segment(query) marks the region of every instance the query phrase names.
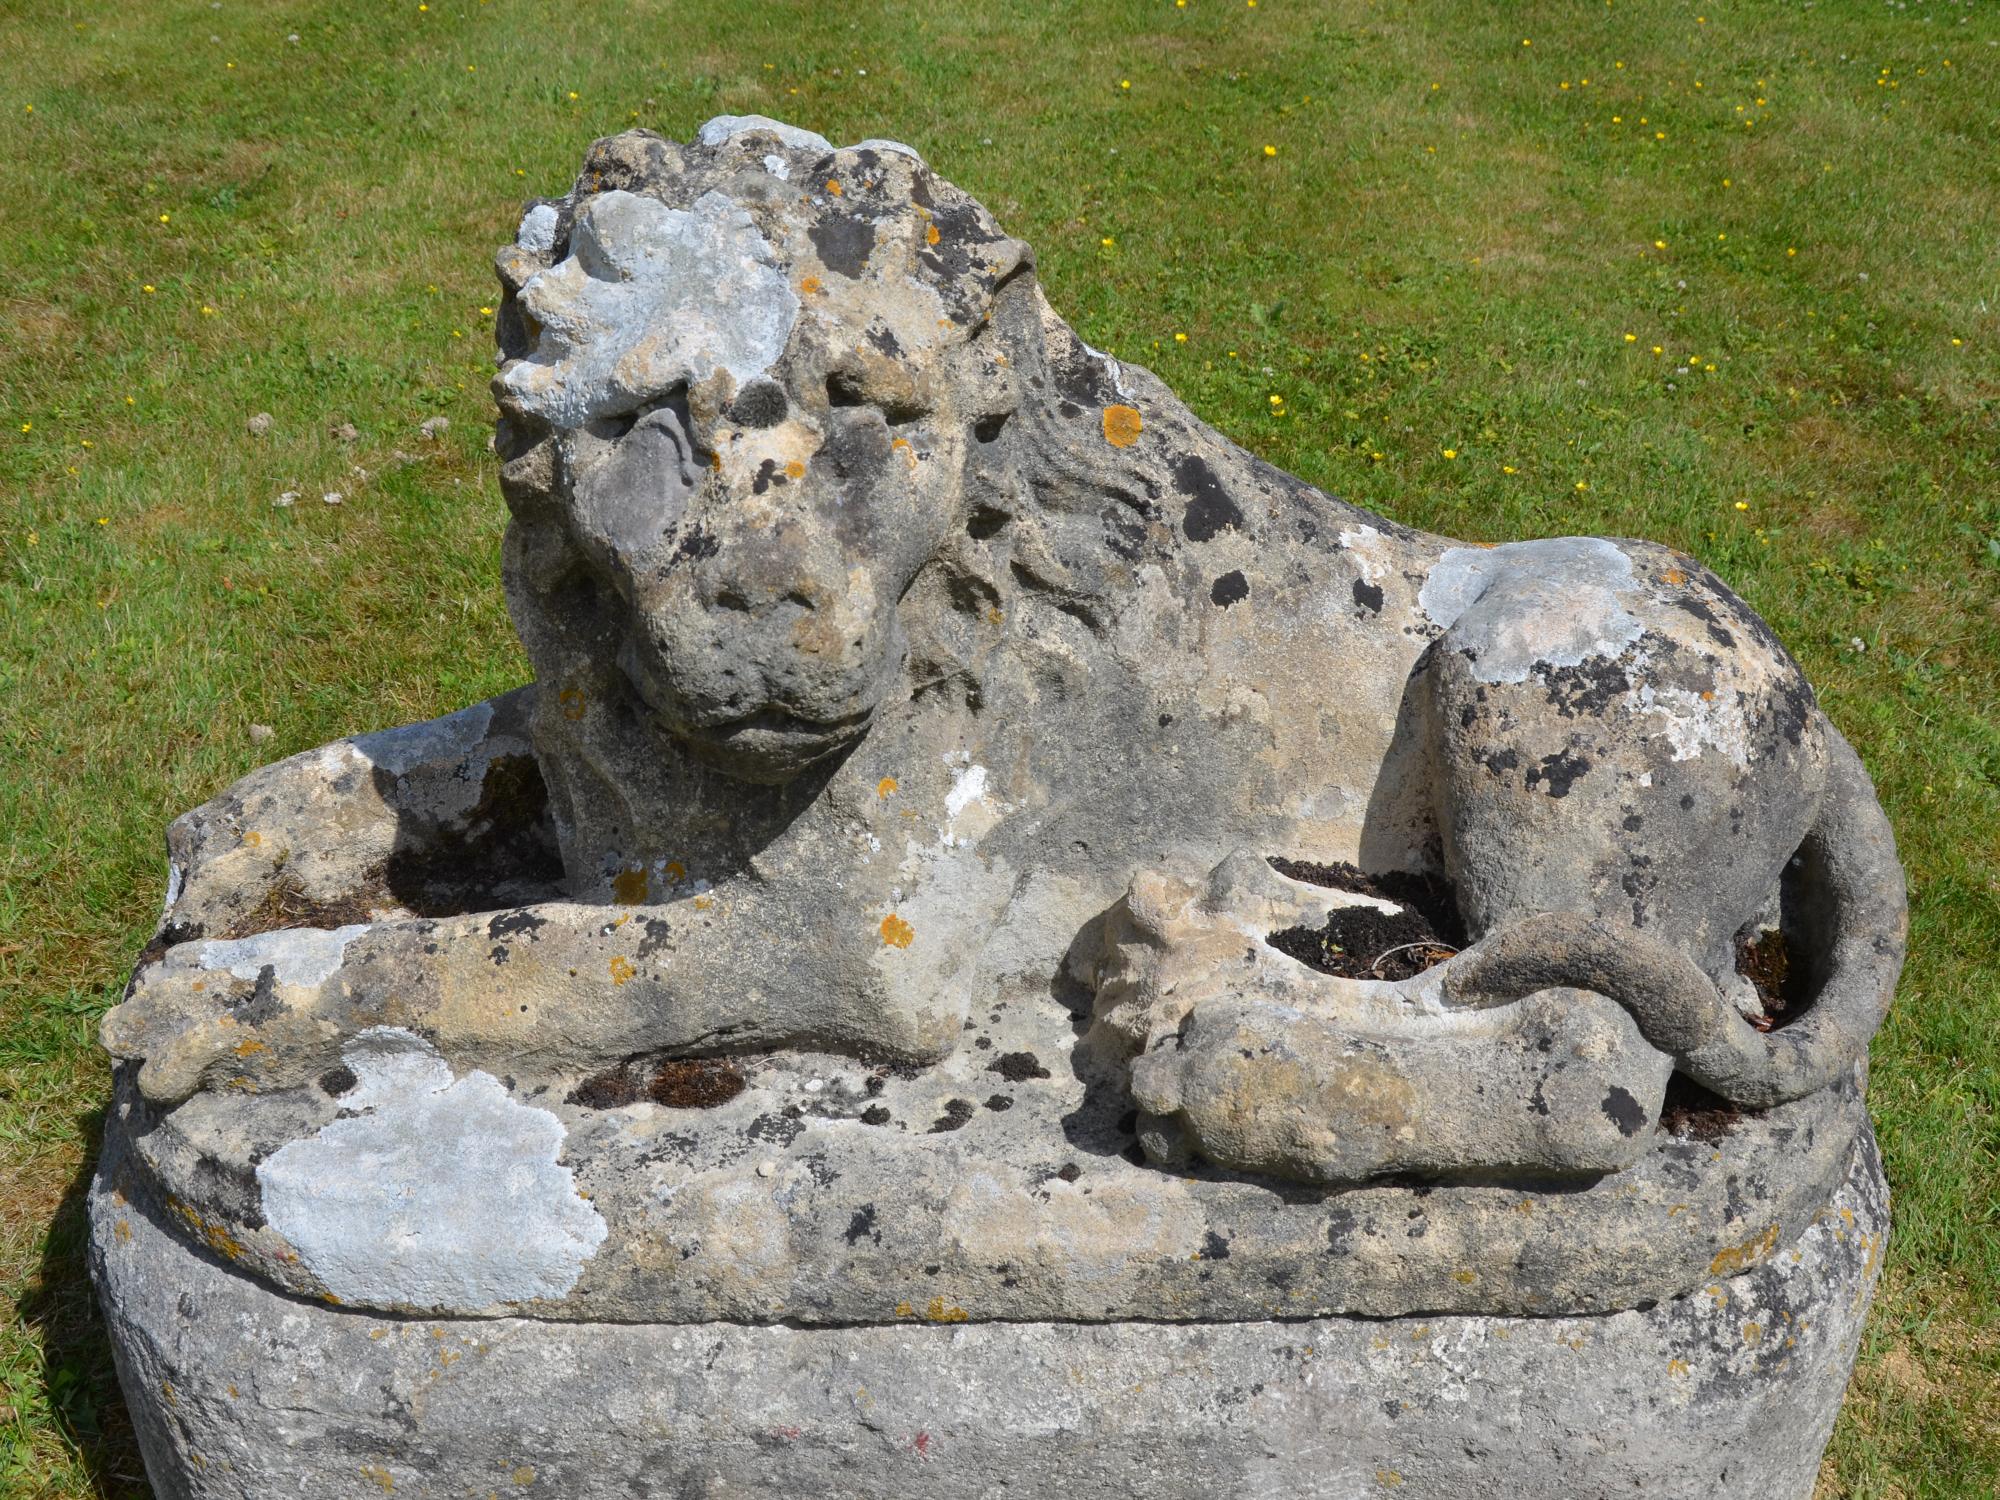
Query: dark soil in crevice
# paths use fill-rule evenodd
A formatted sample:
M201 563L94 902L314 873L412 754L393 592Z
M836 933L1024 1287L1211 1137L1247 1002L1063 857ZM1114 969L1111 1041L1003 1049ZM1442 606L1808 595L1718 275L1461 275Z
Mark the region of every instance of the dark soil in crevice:
M238 919L222 936L227 939L240 939L279 929L296 928L331 929L373 921L373 906L392 904L382 882L383 870L379 865L363 875L363 889L332 900L320 900L307 895L296 877L281 876L257 905Z
M730 1060L721 1058L692 1058L663 1061L648 1070L644 1065L627 1062L602 1071L583 1080L569 1096L568 1102L594 1109L617 1108L647 1099L667 1107L691 1109L716 1107L736 1097L745 1090L748 1081Z
M1657 1128L1663 1133L1709 1143L1721 1140L1737 1124L1761 1112L1730 1102L1677 1072L1670 1076Z
M1779 1029L1804 1014L1811 1001L1804 965L1794 964L1787 939L1781 929L1739 933L1736 942L1737 972L1752 983L1766 1015L1751 1022L1764 1032ZM1669 1079L1658 1127L1662 1132L1707 1143L1717 1142L1741 1121L1758 1117L1763 1111L1740 1105L1720 1096L1677 1072Z
M1450 884L1438 876L1404 872L1367 873L1348 863L1328 865L1271 857L1269 862L1279 873L1310 884L1394 902L1404 909L1393 915L1366 905L1334 911L1321 929L1292 928L1270 935L1271 946L1317 971L1341 978L1399 980L1418 974L1451 956L1464 944L1464 932Z
M1809 1009L1812 996L1805 965L1794 963L1785 934L1777 928L1764 931L1739 933L1736 940L1737 972L1752 982L1766 1016L1756 1023L1760 1030L1778 1030L1796 1020Z

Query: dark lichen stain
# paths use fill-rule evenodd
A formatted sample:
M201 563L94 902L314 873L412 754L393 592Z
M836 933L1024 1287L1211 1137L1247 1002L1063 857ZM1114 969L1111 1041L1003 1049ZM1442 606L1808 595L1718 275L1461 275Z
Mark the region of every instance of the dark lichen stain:
M963 1128L975 1115L975 1106L968 1100L954 1098L945 1103L943 1115L930 1125L928 1133L949 1133Z
M1244 574L1241 570L1233 570L1215 579L1210 591L1211 602L1220 607L1227 608L1249 597L1250 589Z
M655 1073L648 1091L656 1103L675 1108L710 1108L727 1102L743 1092L747 1084L742 1074L726 1059L699 1058L668 1061L661 1064Z
M349 1092L356 1086L358 1079L351 1069L344 1065L338 1065L321 1074L317 1081L320 1089L330 1097L339 1097Z
M1526 774L1525 783L1530 791L1545 783L1550 798L1566 797L1574 783L1591 769L1591 761L1564 751L1544 757L1539 767L1530 767Z
M758 1115L744 1133L751 1139L788 1147L806 1129L797 1106L788 1106L782 1113Z
M880 1126L888 1124L891 1119L891 1112L885 1105L875 1104L865 1109L860 1116L861 1123L872 1126Z
M1372 614L1380 614L1384 601L1384 591L1379 585L1370 583L1360 577L1352 583L1351 594L1356 605Z
M1176 461L1173 474L1176 489L1191 498L1184 517L1183 530L1188 539L1197 542L1208 542L1225 529L1242 529L1246 522L1244 516L1206 461L1197 455L1189 454Z
M877 1226L877 1208L873 1202L863 1205L855 1211L845 1234L846 1242L851 1246L856 1244L864 1237L871 1238L875 1244L881 1244L881 1234Z
M728 414L732 420L746 427L760 429L774 426L784 419L788 409L788 403L782 387L769 380L758 380L751 383L740 392L730 404Z
M1612 704L1630 691L1630 679L1617 663L1599 658L1569 667L1538 664L1534 670L1546 687L1549 702L1563 718L1601 717Z
M1497 751L1491 751L1477 754L1477 758L1490 774L1500 776L1517 769L1520 763L1519 753L1510 747Z
M985 1107L991 1112L1004 1112L1012 1108L1015 1102L1011 1096L996 1093L988 1098L985 1102Z
M744 1091L748 1082L730 1060L717 1058L672 1059L658 1064L649 1074L641 1065L628 1061L585 1078L572 1092L567 1102L589 1108L617 1108L647 1099L667 1107L685 1109L712 1108L728 1102Z
M1218 1261L1230 1258L1230 1241L1213 1230L1208 1230L1200 1253L1201 1258L1206 1261Z
M988 1071L1000 1074L1007 1082L1020 1083L1032 1079L1045 1079L1051 1076L1049 1070L1041 1064L1035 1052L1022 1051L1003 1054L988 1065Z
M1074 1162L1067 1162L1053 1175L1066 1183L1075 1183L1082 1174L1081 1168Z
M488 924L488 935L495 939L518 935L532 939L541 928L547 925L547 920L529 907L496 914Z
M1601 1102L1601 1110L1618 1128L1621 1134L1627 1137L1636 1136L1646 1125L1646 1111L1636 1098L1623 1088L1613 1086Z
M1704 601L1689 594L1677 594L1669 598L1669 603L1704 622L1711 640L1726 650L1734 650L1736 643L1734 635L1721 624L1714 610Z
M874 225L869 221L840 214L827 214L809 229L808 234L822 262L828 269L851 279L858 279L862 274L868 257L874 248L876 236Z

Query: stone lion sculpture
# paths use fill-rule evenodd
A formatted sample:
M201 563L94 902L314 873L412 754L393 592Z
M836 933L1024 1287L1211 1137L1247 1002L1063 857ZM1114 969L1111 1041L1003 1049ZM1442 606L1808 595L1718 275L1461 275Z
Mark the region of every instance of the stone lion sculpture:
M1147 1155L1332 1186L1397 1173L1615 1172L1641 1153L1673 1074L1752 1109L1815 1093L1852 1071L1886 1008L1902 953L1904 902L1890 837L1861 767L1770 630L1695 560L1652 543L1571 538L1470 547L1411 531L1280 473L1202 423L1152 374L1087 347L1047 304L1029 250L901 145L844 147L769 120L722 118L686 147L637 131L599 142L569 197L532 206L499 262L505 589L535 683L436 721L341 741L260 770L173 826L168 913L104 1039L156 1107L211 1089L283 1090L341 1070L344 1046L386 1027L417 1033L457 1066L511 1073L800 1047L924 1066L950 1054L994 983L1029 978L1071 1001L1087 1044L1125 1055ZM1425 873L1449 884L1464 931L1463 951L1403 981L1330 976L1269 941L1368 898L1283 875L1272 862ZM1784 923L1812 1002L1774 1025L1737 969L1737 938Z

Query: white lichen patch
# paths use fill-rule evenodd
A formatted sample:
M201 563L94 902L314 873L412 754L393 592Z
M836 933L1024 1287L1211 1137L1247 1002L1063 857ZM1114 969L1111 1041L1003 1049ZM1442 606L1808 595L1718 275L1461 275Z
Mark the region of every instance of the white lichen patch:
M1668 741L1673 761L1686 761L1700 756L1706 748L1718 751L1746 770L1750 759L1750 727L1735 693L1702 695L1683 688L1657 688L1645 684L1637 693L1642 712L1654 717L1658 727L1649 732Z
M345 925L336 929L289 928L266 932L242 939L202 941L196 948L196 959L203 968L226 972L244 981L256 981L264 968L271 967L275 984L310 989L326 982L340 967L346 948L369 928L369 923Z
M599 1212L577 1193L573 1175L558 1159L566 1131L553 1113L515 1102L493 1076L476 1070L454 1080L451 1069L423 1039L403 1029L382 1027L362 1033L342 1053L358 1083L342 1098L343 1117L277 1151L257 1167L265 1217L329 1291L344 1301L463 1313L568 1294L609 1232Z
M921 163L923 159L918 151L905 143L885 138L869 138L855 144L854 150L869 150L898 153Z
M1363 524L1357 528L1341 531L1337 541L1354 559L1364 582L1377 585L1397 567L1397 557L1384 534L1375 527Z
M722 145L737 136L753 130L763 131L774 135L785 145L794 149L807 149L825 152L834 150L829 141L819 134L760 115L725 115L712 118L701 126L697 136L702 145L713 147Z
M425 764L454 761L480 750L486 742L493 712L490 701L483 701L442 717L351 737L346 743L372 766L399 776Z
M790 172L789 165L784 157L774 154L767 154L762 159L763 165L770 174L781 181L789 180Z
M1556 538L1482 548L1450 547L1430 570L1419 593L1419 605L1434 624L1453 632L1455 643L1471 657L1474 677L1495 684L1523 682L1535 666L1575 666L1589 659L1615 657L1640 638L1644 627L1621 600L1636 586L1631 559L1613 543L1599 538Z
M727 374L740 389L782 355L800 307L769 245L743 208L713 191L681 210L621 190L591 197L577 213L567 259L528 278L519 301L538 331L533 351L503 368L498 381L511 400L560 428L575 428L594 418L628 412L676 387Z
M533 206L524 214L517 231L516 244L522 249L534 254L545 255L553 249L559 221L557 210L553 205L543 203Z

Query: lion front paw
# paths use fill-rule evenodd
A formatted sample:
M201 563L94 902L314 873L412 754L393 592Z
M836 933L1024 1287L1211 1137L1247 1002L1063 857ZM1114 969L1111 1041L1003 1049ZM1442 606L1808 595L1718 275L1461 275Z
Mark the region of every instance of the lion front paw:
M340 971L352 944L370 930L365 923L336 929L282 929L242 939L184 943L137 972L126 1000L106 1014L99 1029L103 1045L116 1059L139 1064L137 1080L141 1093L157 1105L180 1103L219 1074L238 1087L261 1088L281 1065L288 1074L310 1069L320 1053L330 1060L343 1029L333 1012L331 982Z

